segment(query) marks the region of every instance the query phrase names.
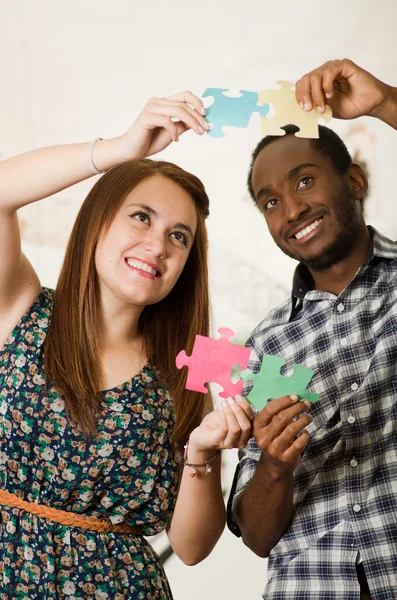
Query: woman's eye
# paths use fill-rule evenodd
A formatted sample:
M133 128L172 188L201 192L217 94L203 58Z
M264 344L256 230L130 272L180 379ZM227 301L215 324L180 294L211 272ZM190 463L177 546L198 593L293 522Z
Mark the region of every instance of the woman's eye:
M150 222L149 215L148 215L145 213L141 212L137 212L130 215L129 216L137 220L145 223L149 223Z
M176 240L180 242L184 245L187 246L188 244L188 239L186 235L180 232L175 232L171 234Z

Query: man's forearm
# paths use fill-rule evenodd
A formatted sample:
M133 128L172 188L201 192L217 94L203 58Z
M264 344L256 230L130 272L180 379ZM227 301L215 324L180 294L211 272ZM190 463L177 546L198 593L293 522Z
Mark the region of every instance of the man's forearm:
M390 93L388 97L382 106L375 112L373 116L383 121L392 127L397 130L397 87L390 87Z
M262 455L252 479L246 488L240 495L236 501L235 512L235 519L241 531L244 543L258 556L267 557L272 549L280 539L287 528L292 518L293 496L293 472L279 469L267 463Z

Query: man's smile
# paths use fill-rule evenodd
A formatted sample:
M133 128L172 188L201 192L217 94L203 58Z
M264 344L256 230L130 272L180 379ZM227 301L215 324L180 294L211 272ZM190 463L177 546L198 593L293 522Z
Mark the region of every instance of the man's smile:
M291 237L299 241L305 241L312 238L317 234L317 230L323 220L323 217L320 217L300 227Z

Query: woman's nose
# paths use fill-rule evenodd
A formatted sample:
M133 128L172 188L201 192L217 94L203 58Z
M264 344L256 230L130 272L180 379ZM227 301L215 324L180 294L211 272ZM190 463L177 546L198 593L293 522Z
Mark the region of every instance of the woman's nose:
M164 258L166 255L166 237L160 234L154 235L156 234L151 234L146 238L145 243L147 250L155 256L159 258Z

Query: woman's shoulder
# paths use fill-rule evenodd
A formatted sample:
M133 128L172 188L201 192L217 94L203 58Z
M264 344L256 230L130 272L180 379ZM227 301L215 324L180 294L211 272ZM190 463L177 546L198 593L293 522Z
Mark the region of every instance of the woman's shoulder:
M54 289L53 289L46 287L42 287L39 295L35 302L32 304L32 308L36 303L39 307L53 308L52 307L54 296Z
M26 344L26 340L31 339L36 341L38 346L41 346L44 341L46 335L52 312L54 290L46 287L42 287L39 294L14 328L5 344L4 348L5 352L23 339Z
M47 322L51 316L54 296L54 290L46 287L42 287L39 295L22 318L21 322L36 324L47 326Z
M46 329L48 328L48 324L52 314L54 295L54 290L46 287L42 287L39 295L23 318L26 316L26 323L30 323Z

